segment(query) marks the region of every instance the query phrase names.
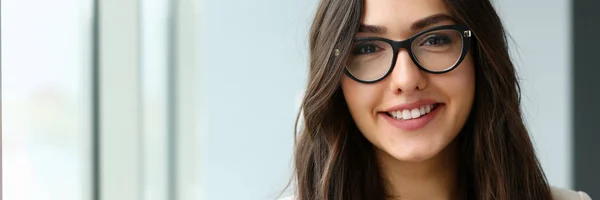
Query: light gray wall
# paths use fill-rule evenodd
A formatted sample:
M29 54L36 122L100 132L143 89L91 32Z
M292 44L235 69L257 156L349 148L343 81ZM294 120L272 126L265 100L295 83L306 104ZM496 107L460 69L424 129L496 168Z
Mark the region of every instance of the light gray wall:
M278 0L230 1L204 0L200 6L201 19L199 49L201 104L200 103L201 161L200 175L203 188L203 199L219 200L244 199L273 199L283 188L290 176L293 136L293 126L298 107L296 99L297 93L303 89L306 75L307 58L308 30L316 5L316 0L302 1L282 1Z
M497 8L508 32L513 40L509 45L521 79L523 109L527 126L533 138L538 155L549 181L554 186L570 188L572 184L572 167L573 163L572 148L572 112L571 99L572 95L571 72L571 5L569 0L505 0L496 2Z

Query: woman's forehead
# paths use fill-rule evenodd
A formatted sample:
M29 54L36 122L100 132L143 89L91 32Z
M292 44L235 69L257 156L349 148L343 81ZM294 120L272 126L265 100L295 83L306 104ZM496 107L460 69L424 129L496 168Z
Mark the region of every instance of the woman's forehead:
M361 20L361 24L379 26L385 27L392 34L410 31L413 27L414 23L426 18L434 15L445 14L451 16L443 0L365 0L363 12Z

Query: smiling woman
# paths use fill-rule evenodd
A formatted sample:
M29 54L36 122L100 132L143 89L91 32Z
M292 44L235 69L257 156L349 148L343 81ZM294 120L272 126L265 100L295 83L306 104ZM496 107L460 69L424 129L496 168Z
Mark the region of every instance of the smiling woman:
M503 26L489 0L400 0L396 1L376 0L322 0L311 28L309 82L303 101L300 129L295 149L295 173L297 188L295 200L317 200L451 199L507 200L512 199L590 199L585 193L553 188L548 183L537 159L528 133L524 125L520 108L520 93L514 66L510 60Z

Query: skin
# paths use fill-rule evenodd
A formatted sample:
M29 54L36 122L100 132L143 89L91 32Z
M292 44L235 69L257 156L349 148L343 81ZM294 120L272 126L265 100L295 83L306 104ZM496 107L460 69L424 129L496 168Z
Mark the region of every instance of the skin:
M472 106L475 89L475 79L473 59L469 53L457 68L445 74L430 74L419 69L411 59L405 48L399 52L394 70L383 80L370 84L359 83L344 75L341 81L341 86L352 117L362 133L374 146L377 157L384 174L391 185L392 194L397 196L397 199L454 199L459 198L455 188L457 169L455 161L459 155L453 142L466 122ZM380 37L395 40L404 40L423 30L443 25L457 24L451 20L444 20L420 29L413 29L413 23L427 17L441 13L450 15L442 0L366 0L361 24L381 26L386 28L385 33L367 33L359 32L355 37ZM396 105L414 102L423 99L430 99L443 104L434 119L425 126L416 130L403 130L392 125L384 119L382 111Z

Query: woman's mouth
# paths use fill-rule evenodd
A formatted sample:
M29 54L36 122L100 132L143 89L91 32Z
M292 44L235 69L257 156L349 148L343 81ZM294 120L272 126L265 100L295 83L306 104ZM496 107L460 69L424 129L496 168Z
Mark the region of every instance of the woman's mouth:
M431 104L422 106L418 108L408 109L399 110L387 112L385 112L387 115L395 119L400 120L406 120L417 119L427 115L428 114L433 111L439 106L436 102L435 104Z

